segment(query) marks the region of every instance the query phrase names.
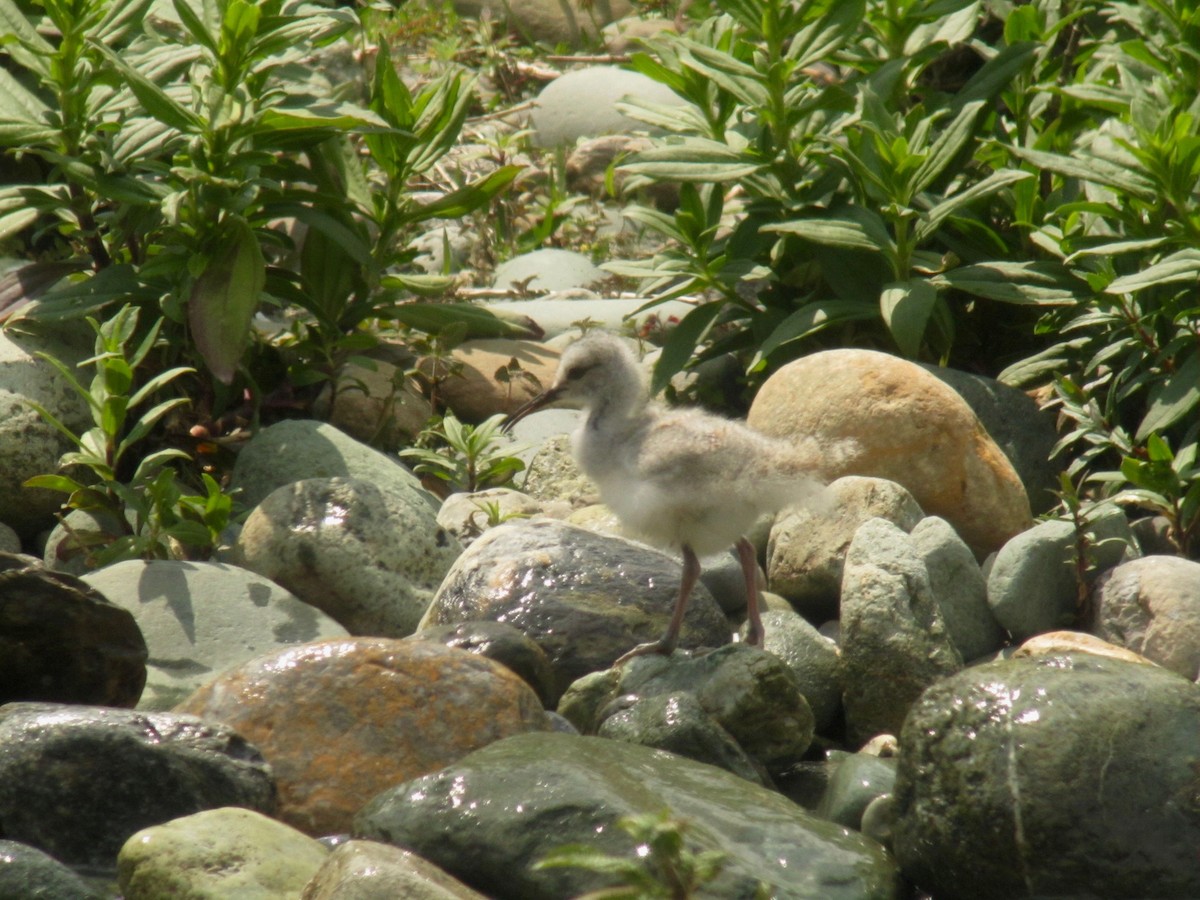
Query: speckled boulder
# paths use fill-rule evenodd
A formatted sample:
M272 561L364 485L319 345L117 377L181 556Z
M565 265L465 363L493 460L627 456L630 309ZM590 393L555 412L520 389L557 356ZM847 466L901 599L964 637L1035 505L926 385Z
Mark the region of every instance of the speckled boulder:
M184 817L137 832L125 842L118 857L118 877L124 900L162 900L166 898L238 898L242 900L264 900L297 896L320 867L330 852L323 844L275 820L247 809L219 808Z
M725 856L720 874L696 896L719 898L753 898L760 882L766 883L769 896L801 900L879 900L899 896L893 861L874 841L812 816L786 798L715 767L645 747L592 737L550 733L515 736L478 751L437 773L392 788L375 799L355 821L356 834L407 847L496 900L560 900L614 885L612 877L577 867L535 868L535 863L563 844L582 843L595 852L633 859L636 842L614 822L623 816L670 814L686 823L685 845L690 852L717 851Z
M543 248L513 257L497 267L493 277L493 287L505 289L518 289L533 291L562 291L574 288L589 288L597 286L608 277L604 271L595 266L587 256L575 251L556 248Z
M146 664L148 652L146 642L132 615L74 576L50 572L18 555L0 553L0 703L27 700L133 707L138 701L147 678Z
M351 840L337 847L303 891L301 900L447 900L486 900L483 896L419 856L399 848L373 841Z
M1009 460L991 439L971 409L954 390L916 364L877 351L840 349L816 353L784 365L765 382L749 411L748 423L762 432L779 437L814 437L822 446L838 447L840 452L830 455L831 475L854 474L890 479L907 488L925 513L947 519L980 559L1031 524L1030 505L1021 481Z
M882 518L894 523L907 533L922 519L923 512L908 490L894 482L877 478L845 476L829 484L826 502L818 506L799 505L782 511L773 522L767 547L767 577L771 590L787 598L798 611L811 621L820 623L837 617L845 555L858 527L869 518Z
M49 855L31 846L14 841L0 840L0 900L101 900L101 895L95 891L74 871Z
M284 420L259 430L238 452L230 485L240 491L239 500L249 508L256 506L277 488L305 479L344 477L356 478L397 491L410 490L425 498L432 508L437 507L436 499L421 488L419 480L398 460L354 439L331 424L309 420Z
M555 673L555 699L576 677L607 668L620 656L638 644L659 638L665 629L677 596L681 567L672 557L641 544L598 534L549 519L514 520L491 529L469 547L447 575L420 627L481 619L507 622L528 634L547 654ZM708 591L698 584L693 592L680 634L680 647L719 646L730 642L730 628Z
M217 563L164 560L132 560L109 565L81 579L132 615L145 640L149 652L145 688L137 704L140 709L166 710L172 708L221 671L284 646L347 635L345 629L315 607L301 601L279 585L247 569Z
M360 806L380 791L400 781L441 768L474 749L511 734L550 727L541 704L530 687L502 665L476 655L427 642L368 638L315 642L266 656L228 671L184 702L179 709L235 728L259 746L274 771L280 791L280 819L313 836L343 832Z
M422 490L408 486L382 486L354 478L308 479L281 487L259 504L246 520L230 555L231 560L268 578L329 615L351 633L401 638L413 632L461 547L437 522Z
M1192 680L1200 679L1200 562L1172 556L1149 556L1124 563L1109 571L1098 581L1095 596L1096 630L1099 636L1143 655L1153 661Z
M60 508L64 495L48 490L24 487L24 482L33 476L57 472L60 457L70 446L64 437L29 405L29 401L37 402L57 417L76 433L81 434L90 425L87 404L50 363L36 356L36 352L46 352L72 366L86 355L82 344L75 346L58 340L19 334L10 329L0 330L0 520L28 539L53 523L52 515Z
M962 659L950 640L920 552L912 538L890 522L874 518L861 525L847 553L842 595L841 655L847 737L855 746L877 734L898 732L910 704L931 684L962 668Z
M970 668L929 688L912 708L903 728L895 793L894 850L905 874L924 891L944 900L1008 900L1025 897L1125 897L1192 898L1200 896L1200 868L1195 857L1200 838L1200 687L1162 668L1079 654L1006 660Z
M137 830L205 809L235 805L272 813L276 798L271 773L257 750L228 728L184 715L41 703L13 703L0 707L0 818L5 836L37 847L72 865L112 866L124 841Z

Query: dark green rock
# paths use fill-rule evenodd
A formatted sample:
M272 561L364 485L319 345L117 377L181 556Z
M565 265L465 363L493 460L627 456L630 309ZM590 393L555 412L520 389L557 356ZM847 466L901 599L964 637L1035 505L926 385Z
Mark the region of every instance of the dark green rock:
M546 733L507 738L471 754L441 772L408 782L378 796L356 817L355 834L409 848L487 895L504 900L560 900L614 883L606 877L577 868L533 869L534 863L565 844L581 843L600 852L634 858L632 839L614 824L619 817L667 811L687 823L686 844L692 851L716 850L727 854L721 875L694 896L730 900L754 897L761 879L776 897L829 900L897 897L898 887L893 861L877 844L848 830L816 818L782 796L713 767L640 746L597 738Z
M148 651L142 634L131 613L115 604L73 575L48 571L18 555L0 553L0 704L18 701L38 701L132 707L137 703L145 686Z
M894 850L906 875L940 900L1065 896L1200 898L1200 686L1161 668L1080 654L1004 660L968 669L929 688L913 706L903 728L895 794Z
M81 878L65 865L47 854L31 846L10 840L0 840L0 900L98 900L100 895L89 887Z
M818 815L850 828L860 830L864 811L873 800L892 791L894 785L896 769L896 759L883 758L866 753L840 754L817 811Z

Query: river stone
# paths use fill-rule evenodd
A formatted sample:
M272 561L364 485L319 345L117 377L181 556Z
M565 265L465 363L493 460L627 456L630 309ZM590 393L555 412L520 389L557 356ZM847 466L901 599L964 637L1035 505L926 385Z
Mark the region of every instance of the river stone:
M823 818L856 830L861 830L862 820L867 807L876 799L893 791L897 767L895 758L883 758L870 753L860 752L849 754L839 754L816 813Z
M349 840L335 849L300 895L300 900L416 900L487 900L483 896L419 856L396 847L373 841Z
M147 644L132 615L74 576L50 572L19 555L0 553L0 704L23 700L133 707L138 701L146 681Z
M490 527L510 519L531 517L542 512L542 504L520 491L501 487L472 492L451 493L444 501L437 514L437 522L465 547L469 546L476 538Z
M691 851L714 850L727 854L721 873L696 896L750 900L761 879L775 897L827 899L896 897L898 889L893 863L878 845L850 831L815 818L785 798L717 768L644 747L598 738L550 733L512 737L473 754L441 772L400 785L380 795L356 818L355 834L408 847L483 893L501 900L559 900L613 884L607 877L577 867L536 869L533 864L564 844L583 843L592 851L630 858L635 852L632 838L614 824L622 816L660 814L664 809L687 824L685 844Z
M991 437L1005 454L1022 480L1034 515L1048 513L1058 504L1060 466L1051 461L1058 438L1054 411L1043 408L1026 392L991 378L942 366L922 364L922 368L948 385L965 400Z
M706 764L716 766L757 784L769 786L770 780L761 767L745 752L734 738L706 711L693 693L679 691L638 697L622 698L617 708L604 718L594 732L601 737L663 750Z
M1085 537L1089 558L1082 568L1078 562L1079 541L1074 524L1065 521L1051 520L1043 522L1008 541L997 554L988 572L988 602L996 619L1018 642L1039 633L1061 629L1075 624L1079 616L1081 592L1102 572L1140 554L1123 512L1115 507L1091 519Z
M938 517L927 517L911 530L911 537L922 557L934 596L944 621L948 636L964 661L973 661L998 650L1005 641L1005 632L996 621L988 604L986 579L972 552L945 520Z
M841 652L847 737L856 746L877 734L898 732L910 704L932 683L962 668L962 659L950 641L920 552L912 538L891 522L873 518L861 525L847 552L841 604Z
M768 610L762 613L764 632L763 649L783 660L795 675L798 686L813 713L815 732L825 734L836 722L841 709L843 687L839 649L836 643L823 635L800 615L790 610Z
M125 838L142 828L205 809L233 805L273 812L276 794L269 769L258 751L232 730L185 715L39 703L12 703L0 708L0 819L5 837L31 844L72 865L111 866Z
M392 451L408 446L426 425L433 413L431 404L420 392L401 366L384 360L371 359L369 365L358 362L346 362L338 371L334 385L314 406L314 412L324 415L331 424L353 438L374 447Z
M813 716L794 673L780 658L744 644L730 644L699 656L677 653L667 657L652 655L637 657L613 671L616 677L582 679L566 691L558 710L582 732L605 734L601 726L619 702L685 692L695 697L701 709L737 741L740 747L763 766L776 768L794 762L808 749L813 737Z
M1157 665L1149 659L1124 647L1113 644L1088 633L1075 631L1044 632L1028 639L1009 654L1013 658L1084 653L1145 665Z
M460 420L480 423L496 413L511 413L552 385L561 353L545 345L532 341L508 339L478 339L462 342L451 351L449 361L437 360L436 364L443 373L448 365L454 366L454 377L442 377L438 389L438 400L455 412ZM418 368L431 380L435 369L435 362L427 357L418 362ZM508 368L515 359L520 368L514 372ZM538 277L548 277L547 271Z
M284 420L262 429L247 441L238 453L231 478L231 487L240 491L238 498L247 508L253 508L279 487L310 478L353 477L392 490L406 492L423 499L434 509L438 506L436 499L421 487L419 479L396 459L355 440L332 425L310 420Z
M360 806L385 787L441 768L473 750L517 732L549 728L546 714L532 689L502 665L471 653L426 642L367 637L309 643L259 658L222 674L181 704L180 710L229 725L257 744L272 767L280 791L279 819L313 836L344 832Z
M298 896L331 852L318 841L259 813L247 809L223 808L200 812L139 831L127 840L118 855L118 879L125 900L162 900L168 898L267 900Z
M1138 653L1159 664L1192 680L1200 679L1200 562L1172 556L1149 556L1123 563L1099 578L1095 595L1095 630L1099 636Z
M1200 895L1200 872L1195 853L1200 844L1200 690L1184 678L1160 668L1081 654L998 661L966 670L931 687L912 708L903 728L896 786L895 854L908 878L939 899L1008 900L1020 897L1113 897L1195 898Z
M530 44L540 42L553 46L559 43L577 48L595 37L602 26L631 12L632 7L628 0L595 0L584 6L547 0L454 0L454 7L461 17L481 18L485 15L493 19L506 22L512 30Z
M592 262L590 258L576 251L553 248L543 248L513 257L496 268L492 282L493 287L501 289L522 289L526 291L559 291L575 288L596 287L609 276Z
M800 505L783 510L775 519L767 546L767 578L772 590L788 599L797 611L816 624L836 618L846 552L859 526L870 518L884 518L908 532L923 518L922 510L908 490L891 480L845 475L828 486L828 501L818 507Z
M545 705L552 706L551 699L554 695L554 673L549 661L541 647L523 632L511 625L495 621L469 621L448 625L432 626L414 634L407 640L426 640L480 655L500 663L522 678L534 690Z
M620 656L638 644L661 637L675 604L682 566L670 556L637 543L598 534L549 519L508 521L488 531L465 551L446 576L420 627L483 619L507 622L523 631L543 648L555 672L555 699L579 676L609 667ZM680 647L717 646L730 642L730 629L712 597L699 583L693 591L680 634Z
M9 840L0 840L0 900L100 900L100 895L89 887L83 879L67 866L35 847Z
M1029 502L1016 471L963 399L951 388L914 363L880 352L858 349L841 349L819 352L786 364L768 378L755 398L747 419L750 426L775 437L810 438L829 449L830 475L857 474L889 479L906 487L926 514L945 517L980 559L1032 524Z
M666 85L638 72L613 66L590 66L570 71L552 81L541 90L530 118L534 133L534 142L541 147L572 146L580 139L609 134L626 134L634 132L658 132L656 128L631 118L618 109L616 105L627 97L660 105L679 106L685 102Z
M82 348L56 338L19 334L12 329L4 329L0 334L0 520L27 539L53 524L53 514L58 511L65 495L44 489L24 487L24 482L34 476L58 472L61 454L73 446L29 405L30 401L40 404L76 434L82 434L91 424L87 404L58 370L35 353L46 352L71 367L87 355Z
M133 560L112 564L83 577L83 581L132 613L149 649L146 686L138 703L138 709L166 710L172 708L221 671L284 646L347 635L346 630L316 608L301 601L275 583L249 570L219 563L164 560Z
M313 478L286 485L273 492L248 516L230 555L231 560L274 581L335 620L351 633L400 638L414 632L437 588L462 548L436 521L435 511L426 503L420 490L376 484L356 478Z

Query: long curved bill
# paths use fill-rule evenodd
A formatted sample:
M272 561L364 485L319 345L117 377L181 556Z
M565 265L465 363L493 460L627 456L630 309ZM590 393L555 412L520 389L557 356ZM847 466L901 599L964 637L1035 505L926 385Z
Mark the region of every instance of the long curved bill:
M502 432L507 434L522 419L531 414L552 404L558 399L562 392L562 388L550 388L532 399L520 407L509 416L502 427Z

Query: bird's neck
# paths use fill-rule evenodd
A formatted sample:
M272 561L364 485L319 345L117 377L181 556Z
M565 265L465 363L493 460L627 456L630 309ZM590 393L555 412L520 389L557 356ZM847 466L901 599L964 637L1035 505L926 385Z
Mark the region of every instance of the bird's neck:
M647 399L639 384L634 390L623 390L619 388L596 399L590 404L587 414L586 428L590 431L610 431L623 429L630 421L640 418L647 405Z

